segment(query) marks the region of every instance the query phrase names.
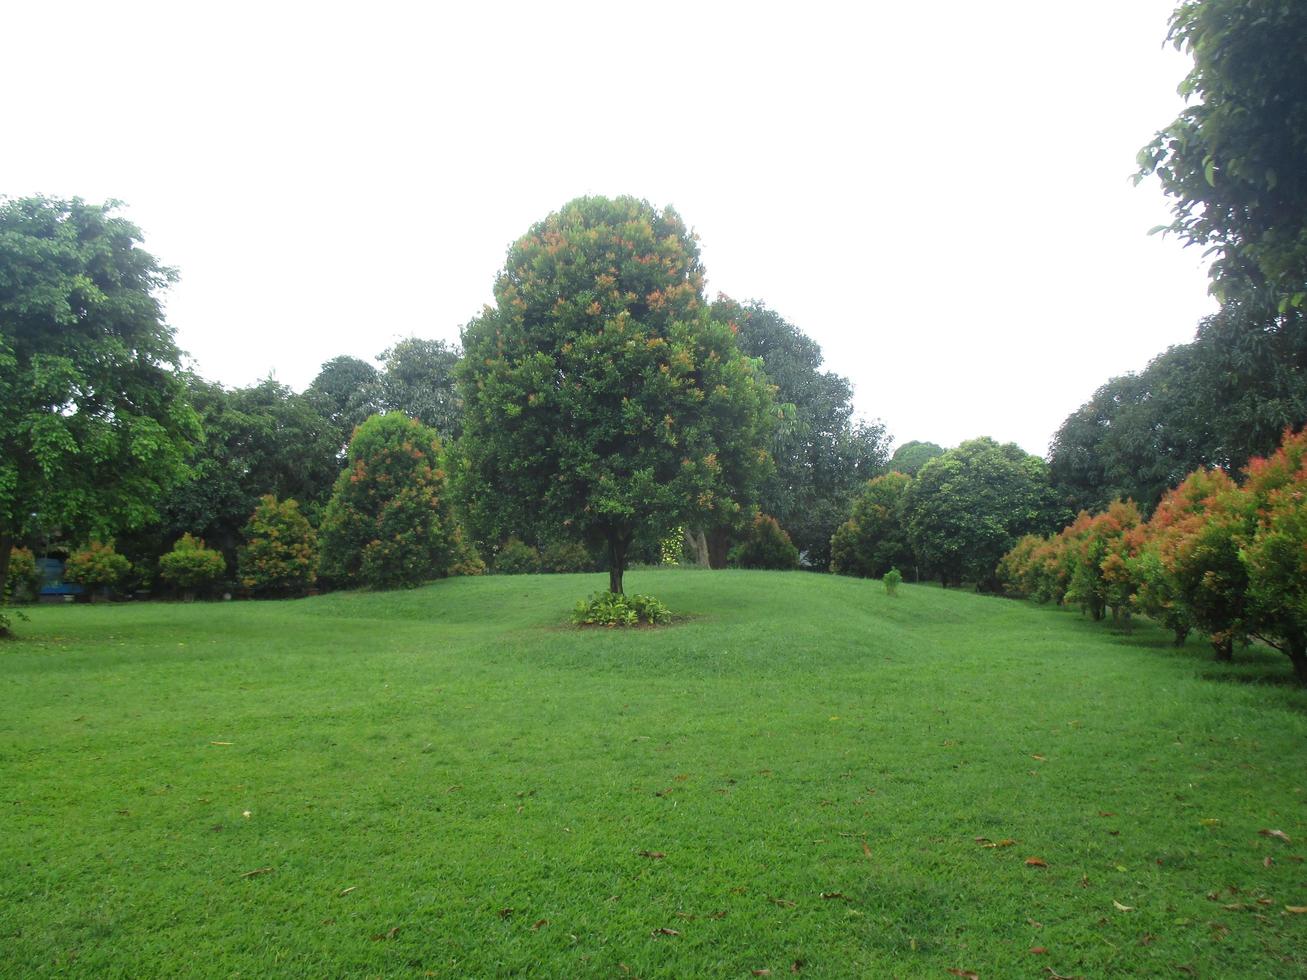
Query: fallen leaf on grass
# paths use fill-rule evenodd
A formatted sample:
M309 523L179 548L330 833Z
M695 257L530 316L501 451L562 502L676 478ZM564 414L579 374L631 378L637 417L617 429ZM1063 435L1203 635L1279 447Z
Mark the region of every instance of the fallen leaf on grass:
M1007 838L995 841L982 837L976 837L975 842L986 848L1002 848L1015 845L1017 841L1013 839Z
M1025 860L1025 866L1046 868L1049 864L1041 858L1037 857L1030 857Z
M1139 943L1140 945L1147 946L1155 942L1157 937L1149 933L1146 933L1140 938Z
M852 900L841 892L821 892L821 898L829 900L835 899L847 901L851 901Z
M1257 832L1263 836L1272 837L1281 840L1287 844L1292 844L1291 840L1289 836L1281 830L1275 829L1261 829Z
M639 856L651 859L661 859L666 857L665 852L645 850L638 852Z
M1223 909L1231 911L1237 911L1247 909L1249 906L1245 903L1230 903L1222 906Z
M953 975L963 978L963 980L979 980L979 975L974 972L956 968L948 968L947 972Z
M1222 821L1218 818L1204 818L1199 821L1201 826L1212 827L1220 826Z
M761 968L759 969L754 969L751 971L752 975L757 976L771 976L771 970L767 968Z
M506 919L512 916L515 910L509 906L498 910L498 916L502 919Z
M1059 974L1051 968L1046 967L1045 970L1047 971L1049 980L1080 980L1080 977L1064 976Z
M244 873L239 876L242 878L250 878L270 873L274 870L272 867L262 867Z
M1099 811L1098 814L1101 817L1105 818L1112 817L1118 815L1114 812L1110 811Z
M1307 906L1290 906L1286 905L1285 908L1287 913L1294 914L1307 914Z
M861 843L864 855L870 860L873 858L872 852L865 838Z
M234 743L227 741L211 741L209 745L218 746L229 746Z
M718 920L725 918L727 914L727 910L719 910L707 915L707 918Z
M396 926L384 933L371 936L371 941L377 942L395 938L398 934L400 930L400 927Z
M1028 953L1036 955L1044 955L1048 953L1047 948L1040 946L1030 947Z
M1258 905L1268 906L1274 904L1274 900L1270 898L1260 898L1256 900Z
M652 931L650 935L654 937L663 936L680 936L681 934L676 930L664 927L662 927Z
M1038 761L1047 761L1046 757L1042 755L1038 754L1032 754L1031 758L1032 758Z
M1264 868L1270 868L1274 863L1273 858L1268 855L1263 859L1263 864Z
M537 931L546 925L550 924L550 920L542 918L536 921L532 926L532 931Z
M779 906L790 908L797 907L795 902L779 898L768 896L768 900Z
M351 886L346 888L339 892L339 898L349 894L357 888L357 886Z
M805 964L805 960L797 959L791 965L790 972L796 974L800 973Z
M1135 908L1130 906L1125 905L1113 899L1113 906L1119 911L1126 912L1135 910Z

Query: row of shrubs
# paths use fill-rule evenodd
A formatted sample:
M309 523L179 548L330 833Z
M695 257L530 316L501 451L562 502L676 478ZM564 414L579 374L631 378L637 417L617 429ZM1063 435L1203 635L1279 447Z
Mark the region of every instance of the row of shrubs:
M1024 536L999 564L999 577L1009 591L1042 602L1077 604L1097 621L1110 613L1115 621L1126 624L1133 613L1143 613L1173 631L1178 645L1195 629L1209 637L1219 659L1230 660L1236 642L1259 640L1287 654L1300 683L1307 684L1307 429L1299 433L1286 432L1281 446L1271 458L1251 460L1241 484L1219 469L1196 470L1166 495L1146 522L1132 501L1116 501L1099 514L1082 513L1056 536Z

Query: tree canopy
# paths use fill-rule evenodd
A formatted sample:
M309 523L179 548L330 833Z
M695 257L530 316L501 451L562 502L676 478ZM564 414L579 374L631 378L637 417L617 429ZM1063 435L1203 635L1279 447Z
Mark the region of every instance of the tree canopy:
M141 247L141 231L115 212L117 204L93 205L78 199L32 198L0 201L0 582L4 577L12 539L36 527L61 530L68 536L111 533L152 519L161 493L184 477L186 453L200 432L178 371L179 353L156 296L175 276Z
M703 274L696 241L673 209L659 210L635 198L577 198L533 227L511 247L494 289L496 303L465 327L459 378L465 407L463 451L468 517L482 538L500 541L517 532L539 539L571 535L606 545L612 591L620 592L628 551L638 536L657 540L682 523L712 524L736 520L749 489L741 483L756 483L770 466L771 390L753 361L741 354L731 327L710 317L703 295Z

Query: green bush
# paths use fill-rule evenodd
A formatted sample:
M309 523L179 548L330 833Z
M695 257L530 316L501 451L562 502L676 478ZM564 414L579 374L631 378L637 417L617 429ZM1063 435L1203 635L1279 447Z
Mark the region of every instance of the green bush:
M487 567L476 548L463 532L461 528L456 528L454 536L452 558L448 571L449 576L478 576L486 573Z
M294 498L279 502L274 495L264 495L244 528L245 543L238 552L238 573L242 586L256 596L298 597L303 595L315 584L317 565L316 534Z
M897 592L897 587L901 584L903 577L897 568L892 568L884 575L882 580L887 594L891 596L895 596Z
M515 536L511 536L500 548L494 559L494 569L497 574L526 574L539 572L541 568L541 558L538 551Z
M32 552L27 548L17 547L11 549L10 560L4 584L4 595L8 602L31 602L36 600L42 583L42 577Z
M573 613L572 620L576 625L593 625L611 627L633 627L642 624L655 625L669 621L671 617L670 611L665 604L651 596L637 594L627 595L605 591L595 593L590 599L578 602Z
M220 552L206 548L204 541L186 533L174 545L172 551L159 558L159 574L164 581L188 595L198 591L209 591L225 579L227 571L225 560Z
M64 577L66 581L78 584L89 590L111 588L123 579L130 571L132 566L128 559L116 552L111 541L106 542L92 541L82 550L71 555L65 564Z
M782 529L774 518L764 514L758 514L743 541L730 550L727 561L733 566L743 568L785 570L797 569L799 565L799 554L787 533Z
M542 570L552 573L575 573L591 571L594 567L594 562L588 550L582 543L574 541L557 541L549 543L542 551L540 562Z

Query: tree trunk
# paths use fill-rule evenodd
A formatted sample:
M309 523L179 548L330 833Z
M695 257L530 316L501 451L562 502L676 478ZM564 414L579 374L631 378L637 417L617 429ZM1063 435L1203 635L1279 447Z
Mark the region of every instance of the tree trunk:
M609 591L616 594L623 594L623 578L628 551L632 535L630 533L610 532L608 539L608 550L610 585Z
M7 605L8 601L7 579L12 543L12 534L8 528L0 528L0 609ZM9 630L0 623L0 637L9 636Z
M1307 687L1307 649L1300 648L1289 650L1288 655L1292 663L1295 676L1299 685Z
M1233 637L1227 634L1212 635L1211 641L1215 654L1215 659L1219 662L1232 662L1233 658Z
M1184 647L1190 632L1190 626L1174 627L1174 647Z
M701 567L710 567L709 553L706 538L702 530L693 530L687 527L684 532L683 555L685 564Z
M709 567L719 570L726 568L731 534L730 528L726 526L719 526L709 530L706 536L708 551Z

